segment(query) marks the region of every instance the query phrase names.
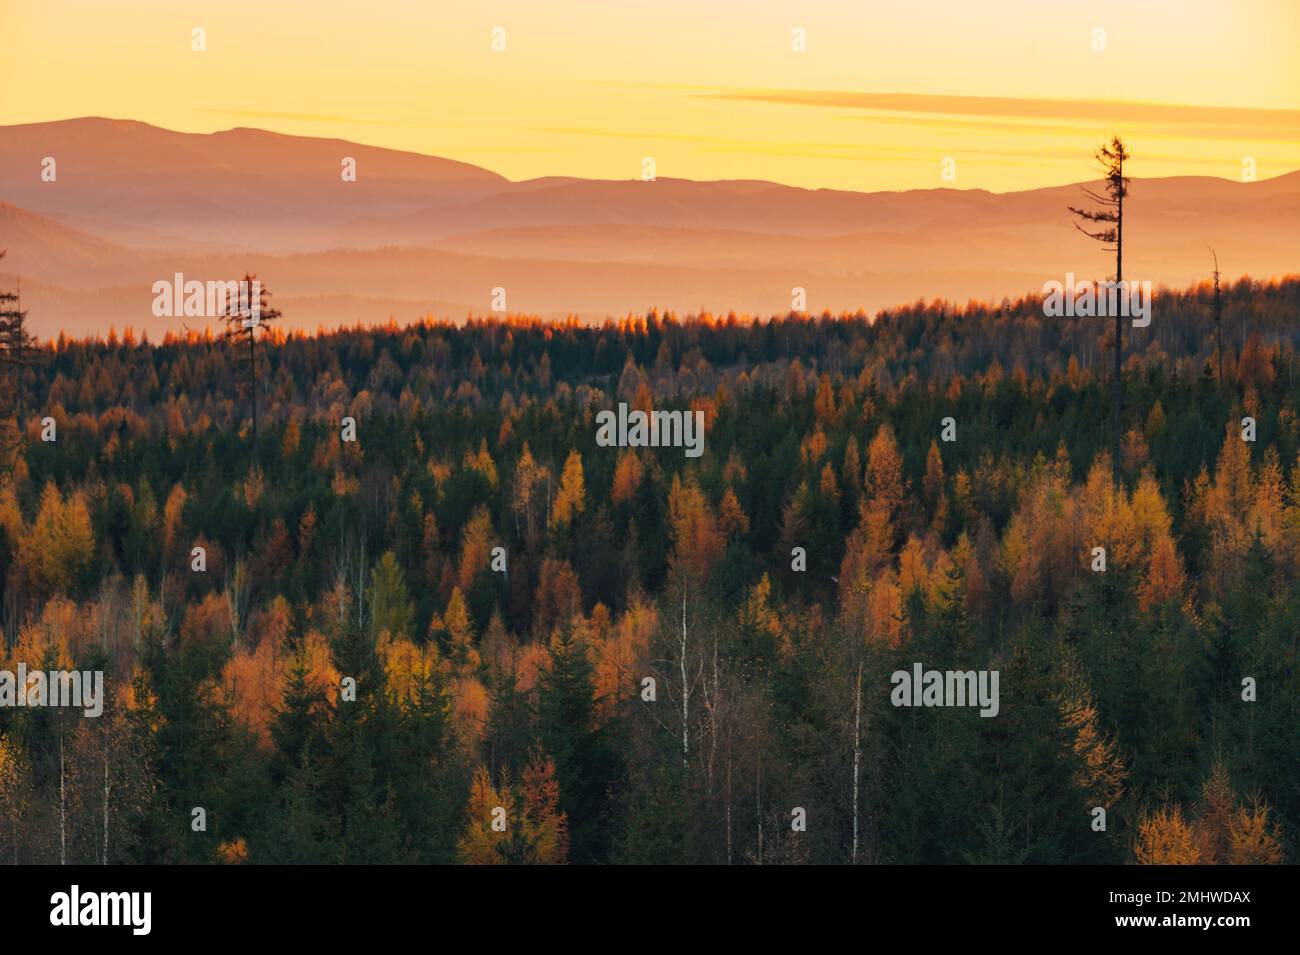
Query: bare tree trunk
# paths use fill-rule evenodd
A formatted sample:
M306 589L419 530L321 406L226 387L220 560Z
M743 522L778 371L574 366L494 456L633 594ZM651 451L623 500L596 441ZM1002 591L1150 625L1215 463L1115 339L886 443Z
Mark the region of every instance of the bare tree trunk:
M106 724L104 740L103 808L103 841L102 864L107 865L107 860L109 844L109 803L111 790L109 768L109 728Z
M708 758L705 763L706 779L706 796L711 799L713 795L714 775L718 745L718 729L721 718L720 709L720 680L718 662L718 641L715 633L712 666L712 688L707 680L702 684L705 696L705 706L709 717L710 743Z
M250 388L252 419L253 459L255 464L257 457L257 437L258 433L257 422L258 417L257 412L256 384L257 386L255 356L255 327L249 326L250 354Z
M732 763L730 745L728 745L726 774L725 818L726 822L726 860L728 865L732 863L733 843L732 816Z
M66 814L64 744L62 731L59 738L59 810L60 820L59 824L60 846L60 865L66 865Z
M142 575L132 582L132 618L133 628L132 635L133 639L132 648L134 653L138 654L142 642L143 630L142 622L148 598L146 593L143 600L140 595L138 583L143 581Z
M358 630L364 632L365 577L367 561L367 552L364 528L360 539L358 567L356 575L356 592L358 611Z
M756 798L758 830L757 835L757 862L760 866L763 861L763 818L761 792L761 762L762 752L760 747L757 754Z
M683 584L682 611L682 627L680 645L680 666L682 682L682 732L683 766L687 768L689 757L689 702L690 690L687 673L687 662L688 640L686 618L686 599L685 584Z
M1213 302L1216 344L1216 349L1218 386L1222 391L1223 383L1222 318L1220 276L1217 260L1217 254L1211 249L1215 261L1214 280L1214 295Z
M857 864L859 841L859 788L861 753L860 721L861 717L861 686L862 664L858 665L855 692L854 751L853 756L853 792L852 796L853 816L852 864Z
M1114 391L1113 482L1117 489L1120 485L1121 472L1122 416L1123 369L1122 364L1122 309L1117 309L1115 320L1115 376ZM1122 286L1123 204L1122 193L1118 198L1116 225L1116 286Z

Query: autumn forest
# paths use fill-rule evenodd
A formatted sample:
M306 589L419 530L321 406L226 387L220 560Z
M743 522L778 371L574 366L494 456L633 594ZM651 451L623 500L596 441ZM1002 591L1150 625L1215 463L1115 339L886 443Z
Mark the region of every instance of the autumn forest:
M1223 863L1295 861L1300 850L1300 321L1300 279L1226 284L1217 327L1209 284L1157 293L1155 320L1126 334L1120 461L1112 460L1110 325L1096 318L1044 318L1040 297L985 303L920 302L872 316L641 315L599 325L508 317L300 334L269 326L255 344L214 331L8 343L0 433L0 668L103 670L103 716L58 708L0 708L0 858L6 862L157 863ZM595 415L620 404L703 413L704 452L598 445ZM1000 711L891 706L891 672L925 668L1000 671Z

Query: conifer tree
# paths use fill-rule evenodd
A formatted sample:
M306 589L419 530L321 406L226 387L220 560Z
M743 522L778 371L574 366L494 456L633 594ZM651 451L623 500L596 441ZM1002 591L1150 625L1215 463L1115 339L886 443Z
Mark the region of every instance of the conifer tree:
M240 290L234 303L227 301L224 319L228 325L224 338L236 344L247 343L247 384L251 405L252 439L253 455L256 462L258 429L257 388L260 373L256 346L259 329L264 337L269 333L269 325L281 316L281 312L269 305L270 292L258 282L255 275L246 274L240 284ZM257 292L257 300L253 303L254 288Z
M541 740L546 752L553 756L560 792L560 806L571 820L574 861L596 861L607 849L607 788L616 772L616 762L595 722L593 667L582 644L574 639L569 628L565 626L552 647L550 668L543 677L539 702Z
M22 368L34 363L33 339L26 327L26 312L19 308L19 297L16 292L0 291L0 473L11 467L21 445L23 408L22 393ZM0 250L0 260L7 254L4 250Z
M1115 283L1123 287L1123 224L1124 200L1128 194L1130 180L1124 176L1124 164L1131 156L1121 138L1117 136L1097 150L1096 157L1104 172L1104 185L1102 194L1089 189L1083 190L1088 197L1100 205L1100 209L1069 208L1072 213L1086 223L1100 224L1096 232L1076 222L1075 227L1085 235L1104 244L1108 250L1115 253ZM1123 382L1122 309L1117 309L1114 318L1115 352L1113 395L1114 432L1112 453L1113 481L1117 487L1120 481L1121 465Z

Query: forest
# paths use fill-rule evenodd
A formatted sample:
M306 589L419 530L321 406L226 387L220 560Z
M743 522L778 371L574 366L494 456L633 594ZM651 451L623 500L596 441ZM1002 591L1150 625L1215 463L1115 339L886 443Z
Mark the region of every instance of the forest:
M103 338L4 343L0 416L0 668L102 670L106 697L99 718L75 708L0 708L0 858L9 863L1283 863L1300 852L1300 380L1300 278L1226 283L1217 313L1208 286L1156 290L1150 327L1126 331L1120 461L1111 452L1112 331L1106 319L1045 318L1041 296L990 303L919 302L873 315L636 315L598 325L509 316L301 333L115 330ZM891 706L890 674L914 666L1000 671L1000 710ZM620 404L703 413L703 453L599 445L596 416Z

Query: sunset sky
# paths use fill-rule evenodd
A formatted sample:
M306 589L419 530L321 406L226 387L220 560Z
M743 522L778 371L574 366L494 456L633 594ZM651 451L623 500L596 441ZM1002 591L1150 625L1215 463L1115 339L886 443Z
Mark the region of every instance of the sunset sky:
M621 179L640 177L643 156L654 157L659 177L768 179L792 184L869 190L951 186L1001 191L1080 180L1094 173L1087 157L1100 139L1116 131L1132 141L1134 176L1201 174L1240 178L1243 157L1254 157L1261 179L1300 168L1300 8L1296 0L1155 0L1115 2L922 0L855 2L701 0L446 3L382 0L287 0L137 1L129 14L102 2L0 0L0 125L99 115L200 133L244 125L416 151L473 162L517 180L552 174ZM207 53L191 51L192 28L206 29ZM792 30L806 29L807 53L792 51ZM506 51L491 50L493 27L505 28ZM956 182L941 180L944 157L956 160ZM1092 49L1097 27L1105 30L1105 51Z

